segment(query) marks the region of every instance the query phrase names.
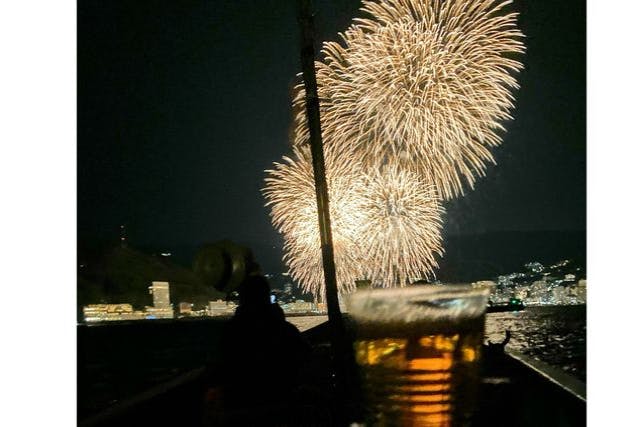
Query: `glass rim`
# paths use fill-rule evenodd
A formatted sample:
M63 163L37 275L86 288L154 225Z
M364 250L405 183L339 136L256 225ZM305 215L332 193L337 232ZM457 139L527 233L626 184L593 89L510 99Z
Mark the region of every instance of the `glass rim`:
M391 295L396 294L400 297L416 296L421 295L436 295L446 293L455 293L457 297L464 297L463 293L468 293L470 297L479 296L483 294L489 294L490 290L488 287L475 285L472 283L456 283L454 284L433 284L415 285L397 288L374 288L358 289L353 293L347 295L348 300L366 297L374 297L382 296L387 298Z
M450 320L468 318L475 318L485 314L490 291L489 287L468 284L419 285L400 288L378 288L360 289L347 296L346 305L347 311L356 321L379 322L391 321L404 323L425 320Z

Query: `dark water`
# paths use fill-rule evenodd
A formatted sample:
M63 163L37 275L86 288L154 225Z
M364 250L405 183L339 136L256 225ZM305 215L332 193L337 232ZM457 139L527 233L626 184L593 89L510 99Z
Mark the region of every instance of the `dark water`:
M512 335L506 349L513 349L561 369L581 380L586 382L586 306L551 306L527 307L524 311L511 313L488 313L485 330L487 339L495 343L503 340L505 331L510 328Z

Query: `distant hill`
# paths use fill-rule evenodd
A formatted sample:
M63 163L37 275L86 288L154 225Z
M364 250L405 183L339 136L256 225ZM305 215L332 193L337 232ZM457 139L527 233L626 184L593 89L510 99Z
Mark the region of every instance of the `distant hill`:
M544 265L548 265L564 259L572 260L586 271L586 231L534 231L530 232L506 231L504 232L491 232L472 235L446 236L444 240L445 253L443 258L440 262L440 268L436 273L438 279L444 282L469 281L488 279L504 274L522 270L524 264L533 261L538 261Z
M166 281L170 283L170 300L175 305L182 301L191 302L201 306L206 305L208 301L213 299L224 298L224 295L212 288L205 286L197 276L190 270L174 263L168 258L146 254L135 249L117 246L113 247L106 247L84 252L79 249L78 260L78 307L93 303L130 303L135 307L140 309L147 305L152 305L152 298L147 291L152 281Z
M91 303L112 303L129 302L139 309L153 302L147 290L152 280L171 282L171 301L175 304L181 301L189 301L201 306L214 299L224 298L223 294L205 286L190 269L178 264L188 265L198 246L171 248L173 256L165 257L145 253L156 251L127 248L104 243L86 246L79 242L78 251L78 307ZM522 271L525 263L537 261L546 266L565 259L571 260L586 272L586 231L540 231L528 232L506 231L470 235L444 236L445 254L436 273L438 279L444 282L464 282L495 278L500 275ZM284 265L279 272L276 266L280 264L281 249L266 247L255 250L259 260L269 267L264 272L279 273L285 271ZM278 289L281 284L274 277L272 285Z

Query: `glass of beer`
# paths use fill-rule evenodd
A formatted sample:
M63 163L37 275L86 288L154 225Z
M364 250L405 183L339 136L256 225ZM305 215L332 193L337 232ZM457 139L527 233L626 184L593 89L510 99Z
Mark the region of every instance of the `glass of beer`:
M356 336L354 343L355 357L359 368L364 396L367 426L468 426L474 410L479 377L479 359L484 332L484 319L489 290L468 285L427 285L393 289L379 289L361 290L349 296L347 303L348 313L355 322Z

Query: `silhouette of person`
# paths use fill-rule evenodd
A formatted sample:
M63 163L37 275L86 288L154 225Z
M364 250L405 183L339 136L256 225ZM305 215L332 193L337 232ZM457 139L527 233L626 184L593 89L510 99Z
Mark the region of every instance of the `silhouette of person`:
M237 414L244 409L266 409L290 403L295 389L301 382L299 376L305 362L309 356L310 348L296 327L285 320L284 312L279 305L271 303L269 284L265 277L259 274L252 274L240 284L239 291L240 302L233 317L227 324L222 337L222 353L221 392L224 411Z
M507 329L505 333L505 337L503 341L499 343L494 343L493 344L491 340L488 340L487 345L488 343L487 349L491 352L497 352L501 353L504 352L505 346L507 345L511 338L511 330Z

